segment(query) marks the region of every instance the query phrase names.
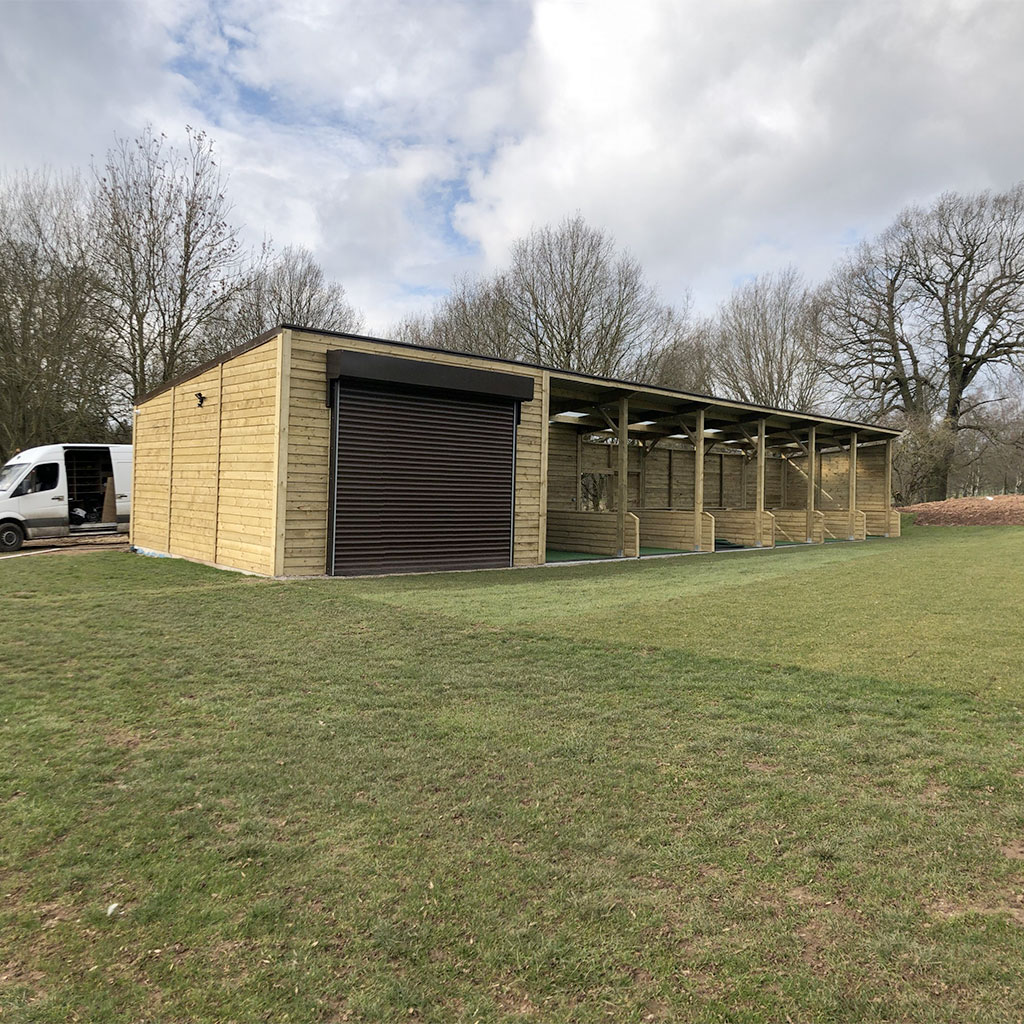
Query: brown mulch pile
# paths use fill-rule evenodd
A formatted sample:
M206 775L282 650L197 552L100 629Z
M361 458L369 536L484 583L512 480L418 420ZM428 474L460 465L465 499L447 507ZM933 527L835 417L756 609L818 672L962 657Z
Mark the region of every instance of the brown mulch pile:
M940 502L929 502L900 508L899 512L916 514L915 524L927 526L933 525L946 526L971 525L1024 525L1024 495L1002 495L989 497L955 498Z

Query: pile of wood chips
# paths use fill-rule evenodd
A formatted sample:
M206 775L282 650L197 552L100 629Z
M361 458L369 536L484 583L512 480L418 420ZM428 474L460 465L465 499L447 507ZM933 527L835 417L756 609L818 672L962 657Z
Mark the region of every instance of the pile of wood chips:
M927 526L1006 525L1024 525L1024 495L1000 495L991 497L975 497L950 499L940 502L929 502L899 508L899 512L916 514L915 524Z

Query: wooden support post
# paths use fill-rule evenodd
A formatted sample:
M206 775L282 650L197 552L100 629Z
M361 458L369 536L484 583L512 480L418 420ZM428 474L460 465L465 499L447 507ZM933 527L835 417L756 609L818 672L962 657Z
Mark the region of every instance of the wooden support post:
M575 507L576 511L582 511L582 487L583 465L583 434L578 429L576 439L576 490Z
M667 453L668 457L667 480L667 500L666 507L673 508L673 449L669 448Z
M291 331L287 328L282 330L279 336L277 355L278 362L277 401L275 412L275 436L274 449L276 485L273 504L274 537L271 567L273 576L283 576L285 571L286 523L288 469L291 362Z
M139 408L133 404L132 429L132 439L134 457L132 461L131 478L131 489L130 494L138 493L136 486L139 444ZM135 518L129 517L129 545L133 550L135 546Z
M886 514L885 521L885 537L891 536L890 524L892 503L892 472L893 450L893 441L890 437L885 443L885 466L884 489L884 505Z
M513 564L521 564L528 560L543 564L546 560L547 522L549 499L550 444L550 372L544 371L541 378L541 417L542 431L541 436L539 500L540 526L535 554L522 552L517 555L515 548L515 530L513 530L513 549L511 555ZM524 536L520 532L520 540Z
M808 543L812 543L814 534L814 518L817 469L816 444L816 427L812 425L808 429L808 445L807 457L808 461L807 482L807 523L806 530Z
M166 534L165 551L171 553L172 519L174 500L174 456L175 448L174 439L175 423L176 387L170 387L170 417L167 479L168 483Z
M699 552L702 548L702 527L704 496L704 433L705 413L702 408L697 414L697 421L695 430L693 434L693 442L695 450L694 477L694 550Z
M616 507L617 517L617 545L619 557L624 557L626 516L628 511L628 496L629 492L628 481L628 398L620 398L618 404L618 422L617 426L618 446L618 470Z
M639 477L639 508L642 509L646 507L646 473L647 457L649 453L648 447L644 446L641 450L641 457Z
M766 421L764 417L758 420L757 445L757 464L755 490L756 531L756 543L758 547L763 546L763 529L762 525L764 516L766 456Z
M223 414L224 371L224 360L219 365L218 390L217 396L218 410L218 417L216 441L216 460L214 490L214 518L211 542L212 546L211 559L215 564L218 560L218 545L221 471L221 449Z
M854 541L856 533L857 483L857 450L858 436L857 431L851 431L849 446L848 480L849 539Z

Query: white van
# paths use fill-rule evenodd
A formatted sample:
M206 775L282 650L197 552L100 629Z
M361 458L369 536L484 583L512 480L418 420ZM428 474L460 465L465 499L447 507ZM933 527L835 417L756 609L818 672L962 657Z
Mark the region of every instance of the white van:
M55 444L25 450L13 456L0 470L0 552L17 551L29 539L128 532L132 459L132 445Z

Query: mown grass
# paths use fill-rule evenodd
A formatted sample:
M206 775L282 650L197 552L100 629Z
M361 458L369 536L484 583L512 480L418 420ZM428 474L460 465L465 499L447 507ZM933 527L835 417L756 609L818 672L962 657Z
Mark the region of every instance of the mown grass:
M507 572L364 581L269 582L131 555L20 558L0 564L0 896L0 1021L1004 1021L1024 1018L1024 669L1024 529L914 530L897 542Z

